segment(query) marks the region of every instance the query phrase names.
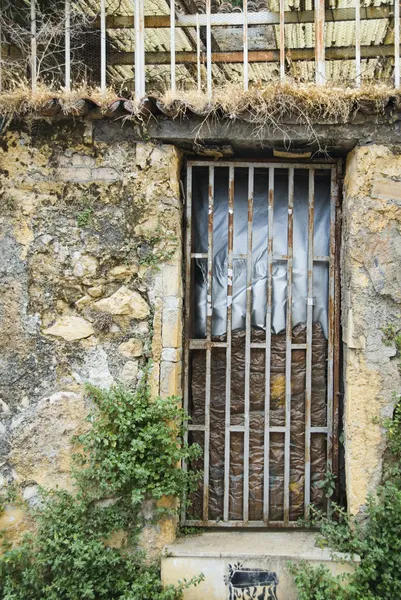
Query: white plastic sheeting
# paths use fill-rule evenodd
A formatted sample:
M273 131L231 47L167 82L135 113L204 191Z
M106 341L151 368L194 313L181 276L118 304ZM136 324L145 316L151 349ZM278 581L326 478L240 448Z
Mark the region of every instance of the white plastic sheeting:
M215 168L212 303L213 307L212 336L226 334L227 312L228 180L228 169L224 167ZM265 329L266 318L268 221L268 169L255 169L253 212L252 269L252 328ZM275 169L274 193L273 248L272 334L285 330L287 294L287 264L284 256L288 255L287 240L288 210L288 169ZM292 327L306 322L307 291L308 213L308 175L306 171L295 170L294 183L293 281ZM235 258L236 254L247 255L248 203L248 168L235 168L234 195L234 248L232 314L232 330L245 329L246 305L246 258ZM322 171L316 171L315 179L314 238L314 257L329 255L330 215L330 175ZM199 167L193 170L193 253L207 253L208 227L208 168ZM326 339L328 328L328 262L315 261L313 275L313 299L308 300L314 304L313 321L321 323ZM195 258L195 304L194 337L204 338L206 329L206 302L207 258Z

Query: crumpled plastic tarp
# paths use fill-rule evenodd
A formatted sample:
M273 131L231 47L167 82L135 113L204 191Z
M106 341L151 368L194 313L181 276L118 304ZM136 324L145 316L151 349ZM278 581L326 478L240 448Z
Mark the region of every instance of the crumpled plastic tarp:
M228 169L215 167L214 194L213 278L212 293L213 317L212 324L212 335L223 335L226 331L227 293L228 201ZM265 330L267 287L268 193L268 172L255 169L252 254L252 325ZM308 175L296 169L294 181L293 287L292 326L306 321L308 226ZM206 253L208 240L208 172L204 167L193 171L193 253ZM325 256L329 254L330 189L329 178L315 176L314 256ZM248 182L247 169L236 169L234 184L234 253L247 255L248 197ZM288 196L288 175L281 169L275 177L273 243L274 256L287 255ZM272 331L277 334L285 328L287 284L287 266L285 261L273 260L272 311ZM195 310L194 337L204 337L206 321L207 258L198 258L193 261L195 286ZM243 329L245 325L246 303L246 259L235 259L233 266L232 330ZM314 264L314 320L320 322L327 338L328 274L328 264L322 262Z
M212 353L210 424L209 520L223 520L226 371L226 352L224 348L213 348ZM249 520L263 520L264 422L265 374L265 349L251 349L250 401ZM296 520L304 515L305 427L305 390L306 350L294 350L292 354L291 377L291 436L290 459L290 520ZM312 376L312 426L326 427L327 410L326 397L327 378L326 371L327 343L320 324L313 324ZM285 426L285 367L286 345L285 333L272 335L271 343L270 426ZM283 521L284 485L284 433L271 433L270 440L269 512L271 521ZM231 425L244 425L245 337L245 331L237 330L232 333L231 406ZM244 437L242 433L231 433L230 456L230 520L243 520L243 475ZM191 406L192 424L203 424L205 416L205 383L206 359L204 351L194 351L192 355ZM324 493L318 485L326 471L326 435L313 433L311 441L311 503L323 509ZM193 503L189 518L202 519L203 489L202 483L192 499ZM306 343L306 326L302 324L293 329L293 343ZM265 331L252 330L252 341L262 342L265 338ZM192 440L203 445L203 433L194 431ZM212 338L216 341L224 341L225 335Z

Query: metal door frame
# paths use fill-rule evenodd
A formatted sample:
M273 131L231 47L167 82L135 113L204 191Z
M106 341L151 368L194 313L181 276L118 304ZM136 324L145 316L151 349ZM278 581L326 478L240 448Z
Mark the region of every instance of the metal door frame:
M244 160L216 161L198 160L187 160L187 174L185 218L186 243L185 268L184 376L184 409L188 412L190 379L189 370L190 350L206 350L205 425L189 425L184 439L188 442L188 431L204 432L203 520L190 520L182 511L181 524L186 526L238 528L245 527L281 527L290 528L299 527L299 523L289 519L291 384L291 350L306 349L305 432L305 474L304 517L308 520L310 513L310 446L312 433L323 433L327 435L327 468L337 476L336 484L338 488L338 418L339 376L340 282L339 278L340 214L339 179L341 172L341 160L309 162L281 161L270 160L260 161ZM286 358L285 427L271 427L269 423L271 312L272 302L274 173L275 169L288 169L288 254L277 258L287 261L287 296L289 309L286 316ZM236 167L248 168L248 235L246 313L244 426L230 425L230 401L231 355L232 279L233 261L236 257L233 253L234 229L234 176ZM292 344L292 316L291 303L292 293L294 169L309 170L308 266L307 333L307 344ZM268 264L266 330L266 341L262 343L251 343L252 263L252 232L254 171L258 168L269 169L268 198ZM226 378L224 512L223 520L215 521L208 519L211 362L211 348L226 348ZM252 347L266 348L264 466L263 521L252 521L248 519L249 485L249 422L250 352ZM214 171L222 167L229 168L228 225L227 342L212 342L213 219L214 193ZM312 322L313 312L313 266L315 262L329 262L327 390L327 427L311 427ZM330 211L330 256L313 256L314 207L314 170L331 170ZM193 167L209 167L208 205L208 252L204 254L192 253L192 171ZM269 433L283 433L285 437L284 478L284 521L269 520ZM244 488L243 521L229 520L230 432L244 432ZM190 339L192 289L191 278L191 263L196 258L207 258L207 288L206 339ZM331 499L327 500L327 510L330 514Z

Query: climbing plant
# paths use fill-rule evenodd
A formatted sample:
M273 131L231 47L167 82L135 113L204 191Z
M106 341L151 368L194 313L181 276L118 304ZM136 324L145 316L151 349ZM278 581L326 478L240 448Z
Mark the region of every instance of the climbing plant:
M76 438L81 450L75 454L73 474L75 485L74 494L61 490L41 490L39 506L32 510L35 526L34 532L26 535L18 546L10 548L4 535L4 551L0 558L0 600L179 600L184 589L199 582L202 576L162 589L158 564L151 564L139 549L138 536L145 522L143 502L151 503L155 522L178 509L172 500L170 510L158 508L158 501L166 496L176 499L186 496L197 484L199 473L178 469L177 465L183 459L190 463L199 456L200 448L194 445L190 447L181 441L187 419L176 397L152 400L145 380L135 393L118 387L105 391L89 386L86 392L94 407L88 418L90 425L87 432ZM112 542L120 538L120 544Z
M290 565L300 600L394 600L401 597L401 396L395 395L395 406L393 417L381 421L387 435L387 454L383 474L383 481L374 494L368 498L366 512L363 519L350 517L344 509L334 505L335 519L329 519L315 511L315 517L321 526L320 542L336 550L360 557L360 563L352 574L335 578L323 565L314 568L304 562L297 565ZM401 351L401 336L394 326L389 326L383 329L383 340L385 344L394 343L398 358Z

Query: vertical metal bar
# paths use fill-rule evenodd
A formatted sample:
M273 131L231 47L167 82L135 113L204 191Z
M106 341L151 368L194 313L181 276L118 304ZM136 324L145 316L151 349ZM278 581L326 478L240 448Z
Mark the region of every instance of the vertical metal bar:
M137 99L141 99L145 94L145 59L144 36L144 0L135 0L135 93Z
M183 406L186 414L188 414L189 404L189 341L191 334L190 330L191 314L191 270L192 230L192 166L188 166L187 171L186 206L186 246L185 269L185 324L184 351L184 383ZM186 518L185 509L181 511L181 521L184 525ZM184 441L188 444L188 430L184 431ZM188 466L184 460L182 467L185 472Z
M65 89L70 92L71 86L71 7L70 0L65 0Z
M197 12L196 17L196 36L197 58L197 83L198 91L201 92L202 85L201 74L201 49L200 42L201 44L200 35L199 15Z
M252 304L252 252L253 212L254 180L254 167L250 166L248 170L248 217L247 240L247 256L246 279L246 320L245 327L246 331L245 336L245 379L244 402L244 478L243 501L243 519L246 524L249 519L249 454L250 432L250 377L251 355L251 326Z
M204 450L204 479L203 502L203 520L208 521L209 491L209 459L210 437L210 410L211 388L211 358L212 316L213 312L212 301L213 265L213 230L214 208L214 166L209 166L208 205L208 233L207 262L207 299L206 322L206 375L205 398L205 427Z
M360 26L360 0L355 0L355 56L356 78L356 86L360 88L361 82L361 54L360 43L361 39Z
M280 12L279 36L280 42L280 79L282 83L285 78L285 28L284 30L285 24L285 7L284 0L280 0L279 6Z
M225 414L225 453L224 476L224 521L229 521L229 500L230 456L230 436L231 406L231 352L232 330L232 293L233 271L233 253L234 199L234 166L229 166L229 173L228 217L228 257L227 280L227 337L226 360L226 391Z
M334 364L334 343L335 321L335 229L336 204L337 188L337 172L334 166L331 171L330 217L330 239L329 262L329 288L328 311L328 347L327 370L327 471L332 471L333 458L332 454L333 448L333 414L334 380L334 373L333 368ZM328 499L328 514L330 511L330 499Z
M394 76L395 88L400 89L400 0L394 0L394 43L395 47L394 49L395 53L394 58Z
M341 178L341 170L342 164L339 159L337 162L335 186L334 185L335 206L335 245L334 288L334 321L333 344L333 422L332 449L332 454L333 458L332 465L332 471L337 476L336 485L336 497L338 500L339 482L338 476L339 472L339 454L338 449L339 439L339 404L340 392L339 388L340 376L340 311L340 283L341 278L339 249L341 245L341 235L339 213L339 182Z
M176 88L176 71L175 48L175 0L170 0L170 52L171 58L170 56L171 76L171 91L175 94Z
M290 167L288 171L288 247L287 252L288 256L287 265L287 291L286 314L286 372L285 377L286 381L285 390L285 432L284 465L284 525L289 525L289 498L290 476L290 445L291 405L291 369L292 351L291 347L292 343L292 280L293 258L293 214L294 192L294 168Z
M313 320L313 307L314 303L313 296L314 238L314 204L315 182L315 171L312 167L309 171L309 188L308 211L308 243L307 266L307 306L306 371L305 408L305 473L304 496L304 515L305 519L309 519L310 507L311 464L311 414L312 392L312 360Z
M207 80L207 95L210 100L212 96L212 68L211 45L211 0L206 0L206 46Z
M106 89L106 13L105 0L100 0L100 22L101 34L100 38L101 48L101 63L100 67L101 75L101 81L100 85L102 93L105 93Z
M263 517L265 523L268 524L269 518L269 491L270 475L269 471L270 449L270 397L271 353L271 332L272 310L273 252L273 233L274 211L274 167L269 167L268 208L268 240L267 263L267 296L266 319L266 339L265 362L265 396L264 419L264 484Z
M243 32L243 76L244 90L247 91L249 82L249 74L248 51L248 0L243 0L243 13L244 17Z
M324 34L325 12L325 0L315 0L315 53L316 75L316 85L323 85L325 82L325 49Z
M36 0L31 0L30 8L31 20L31 83L32 91L35 92L37 85L37 41L36 36L37 32L36 25Z

